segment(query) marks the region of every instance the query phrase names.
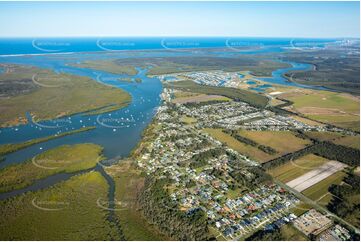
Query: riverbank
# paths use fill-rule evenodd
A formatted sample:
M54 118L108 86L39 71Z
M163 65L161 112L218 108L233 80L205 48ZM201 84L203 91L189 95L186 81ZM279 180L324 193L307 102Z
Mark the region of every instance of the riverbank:
M0 170L0 175L1 179L0 184L0 193L6 192L23 188L32 184L38 180L43 179L52 175L62 173L71 173L92 168L102 159L102 147L94 144L78 144L73 146L65 145L44 152L23 163L14 165L8 166Z
M124 107L130 103L131 97L127 92L118 88L106 86L89 78L70 74L58 73L45 69L20 65L9 65L6 65L13 71L1 74L1 79L2 85L11 85L11 80L24 80L17 86L18 92L10 93L5 91L0 93L7 98L0 99L0 104L3 108L0 118L0 127L6 127L27 123L26 113L30 113L35 116L37 122L42 121L60 118L112 105L114 105L118 108Z
M92 126L90 127L86 127L75 130L62 133L59 134L46 137L34 139L21 143L0 145L0 157L7 154L18 151L19 150L40 143L48 141L54 139L82 132L84 132L95 129L95 128L96 127Z

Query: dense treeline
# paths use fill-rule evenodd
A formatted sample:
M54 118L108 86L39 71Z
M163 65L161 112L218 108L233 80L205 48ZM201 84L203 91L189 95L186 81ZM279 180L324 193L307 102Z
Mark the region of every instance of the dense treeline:
M226 153L224 149L220 148L214 148L216 149L211 149L201 153L193 155L192 159L195 161L190 164L190 167L194 169L208 164L208 160L214 158L218 157Z
M208 240L212 239L210 236L207 225L207 218L202 210L196 210L193 212L188 214L180 211L176 204L171 200L168 194L164 189L164 186L169 182L165 179L157 179L149 177L146 177L144 187L138 197L138 202L142 209L144 216L162 232L175 240Z
M359 195L360 187L360 176L356 175L350 170L347 175L344 179L344 183L340 185L336 185L334 184L329 187L329 192L333 195L333 198L327 206L328 209L332 212L343 218L347 217L352 216L356 217L356 221L359 221L360 207ZM358 196L358 202L351 198L354 196Z
M226 129L228 130L223 130L221 131L230 135L237 140L248 145L250 145L255 147L259 146L257 145L259 144L254 141L245 137L239 135L237 131L238 130L232 130Z
M277 153L277 151L271 147L263 145L259 145L257 148L264 152L268 154L271 154L272 155Z
M291 160L295 160L301 157L312 153L330 160L336 160L344 163L350 166L355 166L359 165L360 161L360 151L352 148L339 145L329 142L325 141L323 142L319 142L315 143L295 152L287 154L278 158L269 161L263 164L263 168L268 169L279 166Z
M182 104L188 108L196 108L201 107L207 105L219 104L220 103L228 102L228 100L210 100L210 101L194 102L193 102Z
M274 106L276 107L281 108L289 106L294 104L294 102L289 100L280 98L275 98L283 102L284 102L284 103Z
M301 130L296 130L295 132L295 136L302 139L306 140L310 140L314 143L318 142L318 140L311 137L307 135Z
M281 229L277 228L273 230L259 230L244 240L249 241L280 241L284 240L280 230Z
M270 106L266 108L268 109L266 110L268 110L280 115L297 115L296 113L286 110L277 106Z
M360 151L356 149L351 148L325 141L318 144L313 148L315 149L314 154L315 154L331 160L337 160L346 164L350 166L358 166L360 163Z
M261 145L256 142L252 140L242 136L238 134L237 130L233 130L227 129L221 131L230 135L234 138L240 142L250 145L257 148L266 153L272 155L278 153L276 150L271 147L263 145Z
M266 182L272 181L272 177L268 174L260 167L256 167L256 166L252 167L248 167L247 169L252 175L252 177L245 177L244 172L245 167L240 167L232 166L233 170L230 172L230 176L238 182L239 184L244 186L250 189L252 189Z

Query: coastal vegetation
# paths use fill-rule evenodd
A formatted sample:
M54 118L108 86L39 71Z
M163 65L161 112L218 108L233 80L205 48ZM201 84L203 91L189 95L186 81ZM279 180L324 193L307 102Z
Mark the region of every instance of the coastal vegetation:
M101 152L102 154L102 147L94 144L78 144L74 145L64 145L46 151L36 156L32 159L19 164L8 166L0 170L0 174L1 178L0 183L0 192L5 192L26 187L30 185L36 181L58 173L71 173L92 168L102 159Z
M303 84L309 85L322 86L341 92L347 92L352 94L359 95L360 91L360 64L359 47L355 46L348 46L344 48L329 48L321 50L288 52L285 55L287 60L303 63L308 63L314 66L313 70L305 71L296 71L287 73L286 76L292 81ZM347 57L344 56L347 51Z
M125 58L114 60L115 63L119 66L135 66L143 68L148 68L151 66L148 73L150 75L158 75L196 71L221 70L232 72L233 71L251 71L253 75L262 76L271 76L272 71L281 68L286 68L292 66L286 63L282 63L277 61L267 60L258 56L252 56L240 55L235 58L231 58L212 56L202 57L204 56L192 56L192 58L181 56L158 57L138 58Z
M17 151L33 145L36 144L48 141L54 139L70 135L95 129L94 125L89 127L85 127L75 130L69 131L54 135L40 138L38 138L26 141L21 143L9 144L0 145L0 157L3 155Z
M10 84L15 80L26 80L26 83L32 82L32 84L27 84L23 87L18 87L20 89L32 86L24 91L20 91L10 95L4 94L8 97L0 99L0 104L2 108L2 114L0 117L0 126L9 126L27 123L26 112L30 113L34 121L38 122L44 120L59 118L100 108L114 105L118 108L128 105L131 100L131 96L126 92L118 88L103 85L87 77L73 75L62 73L59 74L49 70L37 68L32 68L15 65L9 65L9 68L15 68L17 70L0 74L1 84Z
M103 71L115 74L119 74L136 75L138 72L134 66L130 65L119 65L113 60L88 60L78 64L71 64L74 66L78 67L91 69L96 70Z
M0 239L3 240L107 240L121 240L122 238L114 224L106 219L108 211L97 205L98 199L106 200L107 196L108 186L106 181L99 172L92 171L84 174L71 177L70 179L43 190L35 192L29 192L25 194L4 200L0 201L0 210L1 214L0 221Z
M142 209L142 212L152 224L155 224L160 231L176 240L208 240L211 238L207 224L207 218L205 213L200 209L188 214L179 210L178 206L171 200L167 192L164 188L167 183L166 179L156 179L146 176L144 183L144 187L141 192L138 201Z
M149 223L143 215L141 211L141 207L137 201L137 197L143 188L144 184L144 176L135 166L132 160L121 160L120 162L112 166L105 168L106 172L111 176L115 184L115 214L123 231L123 235L126 240L136 241L161 240L167 240L171 239L161 233L157 228L157 227Z

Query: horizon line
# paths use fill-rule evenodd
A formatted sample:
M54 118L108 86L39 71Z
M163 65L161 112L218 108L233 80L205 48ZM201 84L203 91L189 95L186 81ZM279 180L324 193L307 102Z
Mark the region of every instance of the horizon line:
M90 35L88 36L0 36L0 39L17 38L287 38L308 39L360 39L360 36L356 37L343 36L335 37L316 37L294 36L225 36L227 35L221 36L202 36L192 35L176 36L172 35L166 36L155 36L157 35L151 36L118 36L112 35L94 36Z

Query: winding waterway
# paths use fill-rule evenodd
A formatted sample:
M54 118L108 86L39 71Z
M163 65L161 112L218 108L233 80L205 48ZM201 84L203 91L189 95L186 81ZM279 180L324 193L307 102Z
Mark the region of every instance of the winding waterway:
M4 161L0 162L0 168L23 162L42 152L64 144L93 143L101 145L104 149L104 155L109 158L127 156L140 140L142 132L152 119L161 101L160 96L162 89L162 83L156 78L151 78L146 75L147 69L137 68L138 72L135 76L123 75L118 75L102 71L75 67L70 64L92 59L116 58L128 58L128 54L102 53L82 53L30 56L0 56L0 63L10 63L30 65L53 70L58 73L64 73L89 77L101 83L119 88L128 92L132 98L131 103L126 107L106 114L85 116L81 114L72 115L68 117L35 123L31 119L27 124L14 127L0 129L0 144L23 142L27 140L53 135L87 126L96 126L96 129L50 140L46 142L37 144L6 155ZM277 84L313 88L287 81L283 76L286 72L297 70L307 70L313 66L307 64L291 63L292 67L279 69L273 72L272 77L261 79L267 82ZM0 198L6 198L27 192L46 188L58 182L66 180L73 174L59 174L39 181L35 184L20 190L4 194ZM106 178L109 186L108 196L110 207L114 204L114 182L107 176L102 168L98 166L97 170ZM144 53L143 57L158 56L193 55L190 53L151 52L153 53ZM118 81L123 78L140 78L142 82L134 82ZM109 219L114 220L113 213L109 212ZM132 56L137 54L132 52Z

